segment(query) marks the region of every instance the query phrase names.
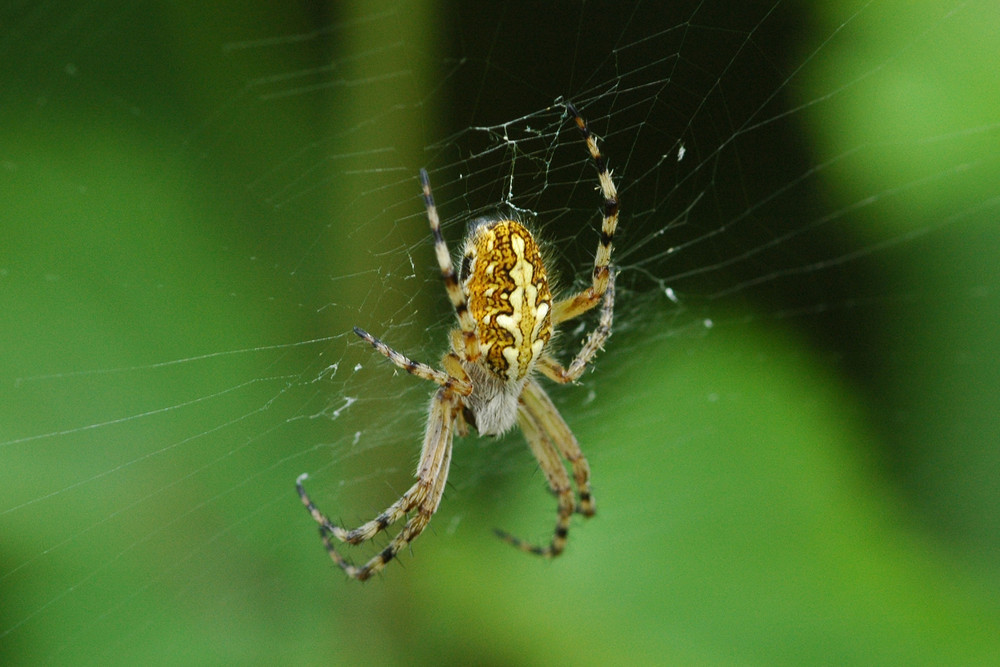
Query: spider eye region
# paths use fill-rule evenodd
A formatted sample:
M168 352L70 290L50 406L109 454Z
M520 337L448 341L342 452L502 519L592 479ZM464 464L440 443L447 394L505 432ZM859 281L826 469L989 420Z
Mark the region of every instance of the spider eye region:
M531 233L520 223L510 220L501 220L480 225L472 229L464 249L462 285L467 297L470 312L477 325L477 335L486 367L505 382L516 383L525 377L549 341L552 333L551 316L552 302L547 273L537 244Z

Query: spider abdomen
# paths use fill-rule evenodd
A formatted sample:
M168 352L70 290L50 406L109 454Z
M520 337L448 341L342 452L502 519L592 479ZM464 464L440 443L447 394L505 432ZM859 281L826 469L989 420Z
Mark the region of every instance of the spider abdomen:
M470 312L475 322L483 365L506 385L521 385L552 336L551 313L552 303L547 274L538 246L530 232L521 224L512 220L486 220L471 230L465 245L461 279Z

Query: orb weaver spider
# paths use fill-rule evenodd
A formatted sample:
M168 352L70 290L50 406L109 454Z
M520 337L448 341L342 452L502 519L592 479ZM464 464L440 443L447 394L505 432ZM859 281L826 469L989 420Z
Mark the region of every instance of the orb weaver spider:
M588 463L576 439L534 375L534 370L557 383L575 382L612 332L615 275L610 260L619 211L618 195L609 170L586 123L571 103L565 103L595 164L604 205L600 236L589 288L554 301L550 292L548 273L534 237L520 222L510 219L479 219L470 225L457 276L444 239L427 172L420 169L420 181L438 264L459 325L449 335L450 349L441 360L442 371L408 358L357 326L353 331L399 368L439 386L430 403L428 422L414 484L394 503L370 522L349 530L335 524L315 506L302 485L309 475L301 474L295 483L302 502L318 525L321 537L331 559L351 577L363 581L380 571L423 531L440 505L448 474L454 434L466 435L470 426L483 435L501 435L517 423L558 501L556 526L548 545L535 545L498 530L500 538L524 551L549 558L561 554L566 544L571 517L576 512L590 518L595 512ZM547 348L555 326L584 314L603 301L599 322L567 368L554 359ZM337 550L331 538L350 545L366 542L409 514L409 520L385 548L360 567L348 562ZM563 460L569 463L577 490L578 502Z

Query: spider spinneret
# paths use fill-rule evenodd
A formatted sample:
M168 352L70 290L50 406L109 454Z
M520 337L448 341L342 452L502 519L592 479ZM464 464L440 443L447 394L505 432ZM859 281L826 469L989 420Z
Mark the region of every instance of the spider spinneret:
M331 522L314 504L304 489L305 473L296 480L299 497L319 527L321 537L332 560L354 579L365 580L380 570L424 530L440 504L448 474L454 434L466 435L470 425L482 435L500 435L517 423L558 501L556 525L548 545L534 545L497 530L503 540L524 551L548 557L557 556L564 550L573 513L594 516L595 508L590 486L590 467L576 439L533 374L535 369L558 384L576 381L611 333L614 299L614 273L609 261L618 218L618 194L603 158L583 118L569 102L564 104L583 137L596 168L604 205L600 238L589 288L554 302L542 256L533 235L518 221L507 219L480 219L471 224L457 277L445 242L426 170L420 169L420 180L438 264L459 325L449 336L450 349L442 358L443 371L412 360L356 326L353 331L399 368L440 385L431 401L427 428L413 486L376 518L350 531ZM601 304L600 320L568 367L564 367L548 353L554 327ZM337 550L331 538L351 545L368 541L407 515L412 515L391 543L362 566L351 565ZM571 484L567 463L574 477Z

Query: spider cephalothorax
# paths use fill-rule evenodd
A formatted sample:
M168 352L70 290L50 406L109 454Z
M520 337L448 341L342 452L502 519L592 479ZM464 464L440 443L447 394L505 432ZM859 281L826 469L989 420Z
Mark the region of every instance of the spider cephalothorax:
M443 237L426 170L419 173L438 263L460 327L450 331L450 349L442 359L443 371L412 360L356 326L355 332L401 369L440 385L431 401L427 429L414 484L401 498L372 521L350 531L336 525L317 509L303 488L305 473L297 481L299 496L320 528L321 537L333 561L352 577L363 580L378 572L424 529L440 503L447 478L455 432L463 436L471 424L481 435L499 435L517 423L558 501L557 521L550 544L538 547L500 531L499 536L524 551L554 557L564 550L572 513L593 516L595 509L590 487L590 469L576 439L532 373L536 370L555 382L568 383L577 379L611 333L614 299L614 275L609 261L618 218L618 195L603 158L583 118L572 105L566 104L596 166L605 209L590 287L553 303L546 266L533 235L520 222L509 219L479 219L469 226L458 277ZM548 352L554 326L585 313L603 301L600 320L568 367L563 367ZM412 512L412 516L388 546L362 566L351 565L336 549L330 537L349 544L363 543ZM575 495L563 459L570 465L576 486Z

